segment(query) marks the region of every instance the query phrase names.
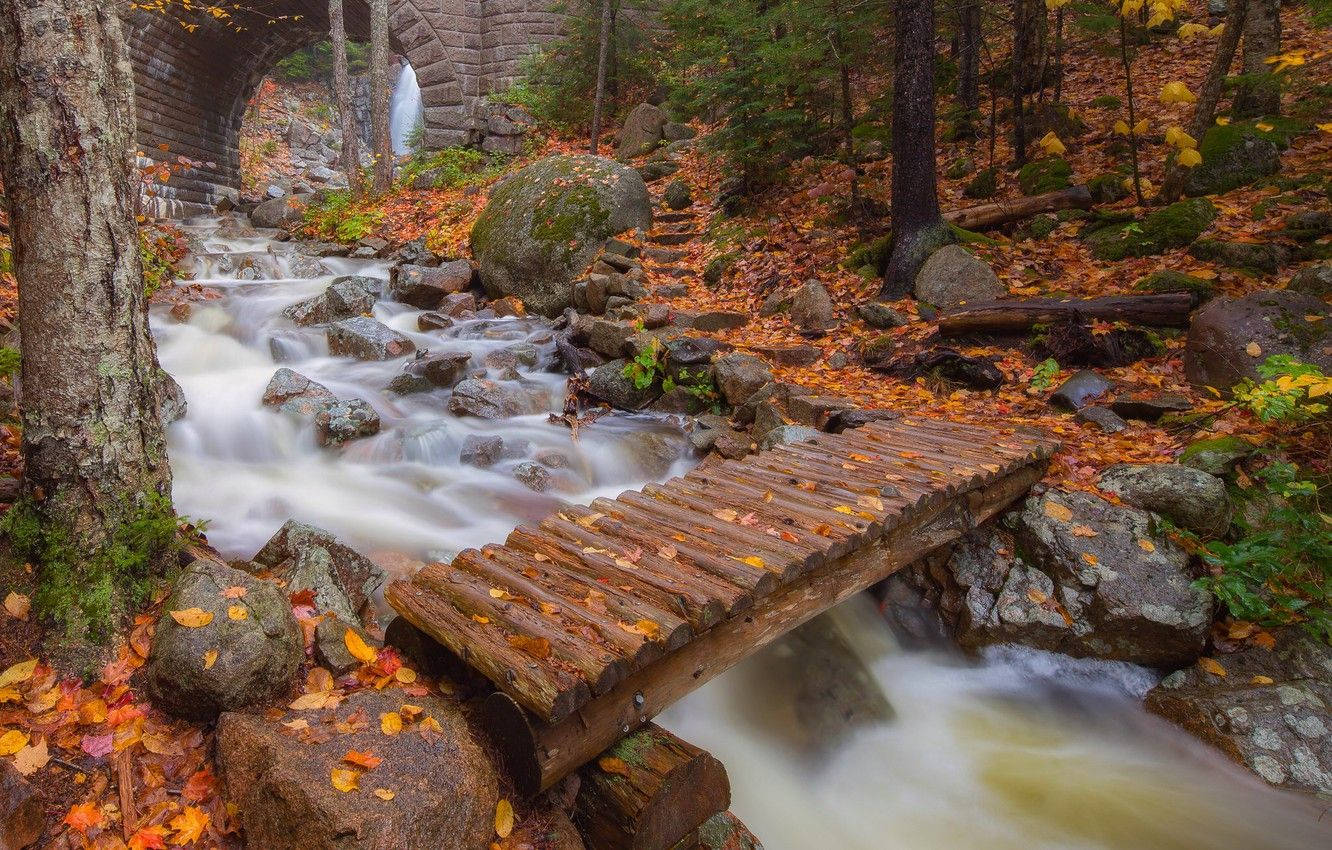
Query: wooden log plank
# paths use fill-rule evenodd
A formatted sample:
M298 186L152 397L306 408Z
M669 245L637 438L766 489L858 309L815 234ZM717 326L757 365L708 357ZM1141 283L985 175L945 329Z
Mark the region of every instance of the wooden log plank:
M519 789L529 794L547 788L612 744L627 729L637 728L675 701L786 632L945 543L950 542L1007 507L1043 475L1045 463L1034 462L955 501L915 514L908 522L851 555L841 558L780 588L741 617L731 618L696 638L685 647L631 675L608 694L585 704L575 719L555 724L532 724L511 697L497 693L486 700L483 713Z
M900 474L900 470L878 472L870 482L865 469L848 461L846 465L855 468L830 467L794 453L774 454L770 461L759 461L760 465L773 470L784 471L806 481L815 481L827 486L821 488L825 494L831 492L839 479L843 482L843 489L863 485L867 494L872 489L883 495L885 486L892 486L896 497L902 501L904 510L919 510L942 501L944 497L933 484ZM847 498L840 500L840 504L854 503L859 494L850 493ZM867 520L856 520L863 523Z
M988 475L982 470L969 468L955 458L924 445L896 451L867 440L859 440L853 436L836 435L838 439L832 444L849 452L853 462L868 463L878 470L892 470L900 474L904 470L920 469L927 473L927 479L942 485L949 496L979 486ZM861 462L860 458L869 458Z
M600 757L583 768L573 818L589 850L668 850L713 816L730 806L730 785L724 766L713 756L650 722L605 751Z
M399 580L391 583L385 596L399 614L490 680L507 695L547 722L560 722L592 696L588 684L579 677L521 652L508 643L498 629L479 630L476 623L439 595L408 582Z
M1093 206L1093 199L1088 186L1077 185L1063 189L1028 197L1022 197L984 204L947 212L942 215L943 220L965 229L976 231L987 230L1044 213L1073 208L1088 209Z
M490 584L451 565L433 564L419 571L412 584L437 592L463 613L472 617L477 629L485 629L492 621L514 637L509 642L518 649L543 658L538 647L583 677L594 695L604 693L629 672L629 664L602 644L580 639L564 631L557 620L515 601L492 597ZM477 617L490 622L482 624Z
M1194 297L1188 293L1162 293L1144 295L1112 296L1084 299L1052 299L1040 298L998 301L964 307L942 314L938 320L938 332L946 338L974 334L1001 334L1024 333L1037 324L1051 324L1063 321L1086 321L1094 319L1158 327L1187 327Z
M762 455L743 461L750 471L748 475L772 480L773 474L797 489L810 483L817 485L808 493L827 500L829 508L855 501L861 495L884 495L884 480L870 481L851 475L852 470L826 464L811 463L801 456L787 454ZM921 498L933 492L931 487L898 488L897 496L903 510L918 505Z
M846 458L843 465L856 467L847 471L868 478L879 478L897 483L901 480L918 482L935 499L952 498L960 490L960 483L942 471L926 468L920 463L923 453L918 450L904 452L915 457L908 458L899 456L895 458L851 452L855 456ZM783 446L779 448L813 463L817 459L817 454L802 450L800 446Z

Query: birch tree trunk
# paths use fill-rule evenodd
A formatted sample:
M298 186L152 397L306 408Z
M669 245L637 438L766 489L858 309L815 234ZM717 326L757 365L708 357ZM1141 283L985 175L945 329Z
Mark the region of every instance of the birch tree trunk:
M1245 80L1236 93L1232 111L1233 118L1280 115L1281 84L1267 59L1280 53L1282 30L1280 18L1281 0L1250 0L1243 27L1243 72Z
M371 0L371 50L370 65L372 137L375 157L374 170L374 192L383 194L391 187L394 161L389 128L389 92L388 69L389 61L388 0Z
M358 196L363 192L359 150L359 133L357 129L351 100L347 51L347 41L342 0L329 0L330 37L333 55L334 94L343 137L341 163L347 178L349 187L353 194Z
M39 599L58 600L68 610L54 612L76 639L109 624L129 591L108 552L129 521L150 509L169 519L170 471L166 455L161 405L165 384L149 329L135 210L138 187L131 177L134 112L133 78L116 5L84 0L0 0L0 167L11 221L21 327L22 436L25 476L23 499L12 510L26 521L10 525L11 541L38 560Z

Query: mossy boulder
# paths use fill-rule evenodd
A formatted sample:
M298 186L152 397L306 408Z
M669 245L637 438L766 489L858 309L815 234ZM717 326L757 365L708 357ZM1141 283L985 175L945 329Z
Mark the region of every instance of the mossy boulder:
M1072 169L1068 162L1061 157L1049 157L1024 164L1018 175L1019 187L1024 195L1039 195L1071 186Z
M1287 288L1293 291L1324 299L1332 297L1332 263L1326 263L1303 269L1293 276Z
M944 176L949 179L960 179L972 173L975 169L974 161L968 156L963 155L956 158L949 162L945 169Z
M1215 284L1213 280L1209 280L1169 269L1161 269L1137 281L1134 288L1140 291L1155 293L1187 292L1193 296L1195 304L1199 304L1211 298L1215 293Z
M1289 248L1269 242L1261 243L1239 242L1207 239L1195 242L1190 248L1190 255L1202 260L1216 262L1226 266L1267 274L1274 274L1292 258Z
M1332 313L1326 303L1311 296L1287 290L1254 293L1243 298L1218 297L1193 314L1185 348L1184 363L1186 377L1195 385L1211 387L1226 393L1243 379L1260 380L1259 365L1272 355L1285 355L1320 368L1326 373L1332 371L1332 323L1327 320Z
M992 166L977 172L963 190L964 197L975 199L985 199L993 196L997 190L997 172Z
M1203 162L1190 170L1184 191L1189 197L1221 193L1251 183L1260 178L1276 173L1281 168L1277 143L1264 137L1249 126L1232 124L1224 126L1217 125L1208 129L1201 140L1198 149Z
M1197 440L1184 449L1179 458L1179 463L1216 476L1224 476L1230 472L1238 462L1254 452L1254 447L1244 439L1231 435Z
M1115 173L1105 173L1093 178L1087 184L1088 189L1094 201L1107 204L1116 202L1130 195L1130 189L1125 183L1123 176Z
M1111 260L1154 255L1191 244L1217 216L1217 208L1206 198L1194 198L1173 204L1153 212L1141 220L1124 223L1114 222L1092 230L1085 236L1096 259Z
M492 193L471 234L471 250L479 265L482 285L492 297L517 296L529 311L553 317L573 303L573 280L590 264L608 238L634 228L648 228L651 223L651 203L645 182L635 170L605 158L587 155L561 156L545 157L504 180Z

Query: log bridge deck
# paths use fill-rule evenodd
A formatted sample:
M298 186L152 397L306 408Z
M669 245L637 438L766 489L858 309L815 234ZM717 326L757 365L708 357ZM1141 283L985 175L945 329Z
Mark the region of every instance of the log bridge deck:
M450 564L434 563L388 588L387 599L401 615L488 678L499 689L485 702L485 719L522 793L543 791L690 692L779 636L996 515L1041 478L1057 443L1042 433L1011 427L981 427L907 416L697 469L680 478L584 506L568 506L535 527L519 526L503 544L463 551Z

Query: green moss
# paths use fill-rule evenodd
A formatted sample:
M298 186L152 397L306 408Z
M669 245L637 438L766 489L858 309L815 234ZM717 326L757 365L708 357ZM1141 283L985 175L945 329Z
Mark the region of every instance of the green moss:
M1262 177L1275 173L1280 167L1278 144L1248 124L1233 123L1226 125L1215 125L1207 130L1199 142L1198 150L1203 162L1190 170L1186 190L1189 195L1195 196L1220 193L1252 183Z
M1049 157L1024 164L1018 175L1019 186L1025 195L1037 195L1069 187L1071 185L1072 169L1068 162L1061 157Z
M540 200L534 209L531 232L533 237L544 242L561 244L569 255L574 251L569 243L585 239L588 234L598 232L604 228L611 215L594 188L585 186L556 187Z
M1093 108L1114 109L1121 107L1123 102L1121 98L1115 95L1107 95L1096 96L1090 103Z
M1271 243L1247 243L1216 240L1199 240L1190 247L1190 254L1198 259L1220 263L1227 266L1267 274L1274 274L1289 258L1289 252L1281 246Z
M1085 235L1095 257L1102 260L1115 260L1159 254L1169 250L1186 246L1193 242L1217 216L1217 208L1206 198L1194 198L1176 203L1151 213L1144 220L1126 223L1111 223L1095 229Z
M650 729L644 729L623 738L611 748L611 754L630 765L639 766L643 765L643 753L651 749L655 743Z
M975 167L973 160L967 156L960 156L951 161L945 168L944 175L946 178L956 180L964 177L971 173Z
M1137 281L1134 288L1141 291L1157 293L1188 292L1194 296L1195 303L1200 303L1209 299L1215 294L1215 282L1169 269L1161 269Z
M1113 203L1127 197L1130 192L1129 188L1125 185L1124 176L1112 172L1099 175L1091 179L1087 185L1089 191L1096 202L1101 203Z
M1059 225L1060 221L1056 216L1047 214L1034 217L1025 225L1025 231L1031 238L1038 239L1043 239L1050 235Z
M978 244L994 246L999 244L997 241L979 232L971 231L949 222L947 226L952 238L952 243L968 245L973 244Z
M964 196L973 199L983 199L992 197L997 190L997 174L995 168L991 167L979 171L966 186L963 191Z
M843 265L848 268L857 269L868 267L872 268L876 274L881 274L887 263L891 253L892 243L892 237L889 233L857 246L850 253Z
M1180 463L1214 475L1224 475L1231 470L1238 461L1253 453L1254 447L1243 439L1232 435L1214 438L1198 440L1190 444L1181 454L1179 458Z

